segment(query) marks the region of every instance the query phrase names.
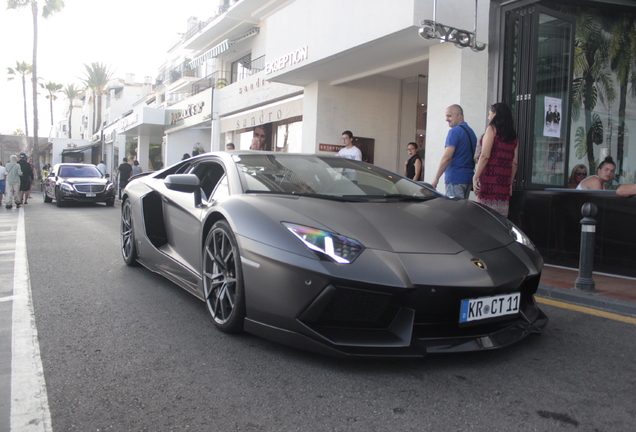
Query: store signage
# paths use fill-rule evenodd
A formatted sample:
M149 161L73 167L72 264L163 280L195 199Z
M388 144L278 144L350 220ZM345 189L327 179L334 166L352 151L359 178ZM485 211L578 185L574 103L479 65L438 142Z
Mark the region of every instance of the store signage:
M476 41L476 33L465 30L459 29L439 23L433 20L424 20L419 23L422 26L419 30L419 35L425 39L437 39L455 44L456 47L461 48L469 47L474 51L483 51L487 45Z
M250 83L243 85L242 85L238 88L238 92L239 94L243 94L256 89L263 87L270 82L266 80L261 78L259 78L254 82Z
M272 62L268 62L265 66L265 73L269 74L285 69L287 66L296 64L305 60L308 58L308 47L305 47L298 49L280 57Z
M319 143L319 151L332 152L336 153L341 150L345 146L339 145L327 144Z
M251 128L263 124L280 121L294 117L302 116L303 108L303 100L302 95L284 101L246 112L220 119L220 133L230 131Z
M173 125L179 121L193 116L199 114L203 111L203 106L205 105L203 101L193 104L189 104L186 108L170 114L170 124Z
M121 119L118 125L117 129L122 131L126 130L131 126L137 123L138 121L138 113L134 113L130 115Z

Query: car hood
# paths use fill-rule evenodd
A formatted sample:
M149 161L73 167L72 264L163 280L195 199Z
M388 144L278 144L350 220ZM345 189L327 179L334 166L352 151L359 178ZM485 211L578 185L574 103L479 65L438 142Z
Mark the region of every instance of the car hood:
M464 250L480 252L496 249L508 245L514 241L502 221L479 205L469 200L452 200L444 198L437 198L426 201L388 202L343 202L303 197L297 198L272 197L260 196L261 203L258 207L271 217L277 218L281 221L310 225L314 227L328 230L358 240L367 248L403 253L456 254ZM279 213L277 207L286 211Z

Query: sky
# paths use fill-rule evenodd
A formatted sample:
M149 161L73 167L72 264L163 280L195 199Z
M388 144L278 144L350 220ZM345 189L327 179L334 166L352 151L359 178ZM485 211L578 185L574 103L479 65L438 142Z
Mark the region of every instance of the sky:
M145 76L157 77L159 66L167 60L167 51L178 39L180 33L185 33L189 16L195 16L203 20L212 16L219 0L179 0L175 2L163 2L155 0L109 0L105 2L94 0L64 0L65 8L47 19L38 16L38 75L45 82L51 81L65 85L74 83L79 87L84 76L84 65L99 62L108 65L114 73L113 77L125 78L127 73L135 73L135 82L142 82ZM6 10L6 0L0 0L0 134L10 134L17 129L24 131L24 108L21 79L19 75L12 81L8 81L7 67L15 68L16 61L32 63L33 30L31 8ZM49 137L51 119L49 103L44 89L40 89L38 108L39 114L39 137ZM61 120L68 103L61 92L54 104L54 122ZM33 135L33 117L31 83L27 80L27 109L30 135Z

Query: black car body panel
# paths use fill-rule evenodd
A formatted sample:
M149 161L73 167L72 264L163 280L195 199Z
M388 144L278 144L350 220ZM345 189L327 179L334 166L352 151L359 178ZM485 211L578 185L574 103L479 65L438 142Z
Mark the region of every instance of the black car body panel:
M543 265L540 255L522 233L506 220L471 200L451 200L419 184L368 164L315 156L252 152L223 152L203 155L129 182L121 198L132 214L129 223L122 222L122 249L126 239L134 239L134 258L149 269L163 275L203 300L210 299L203 280L212 277L204 272L208 234L223 220L231 229L239 251L245 317L241 317L243 330L292 346L338 356L421 356L429 353L483 350L503 347L541 331L548 321L534 300ZM505 299L519 301L517 313L460 323L461 301L485 298L493 309ZM297 226L310 228L307 238L317 232L358 252L342 255L329 249L320 250L291 232ZM340 163L344 170L357 170L358 180L345 185L337 172ZM376 190L389 187L403 192L395 194L378 194ZM272 190L253 190L256 178ZM123 235L125 224L132 226L132 237ZM291 168L306 164L311 173ZM330 193L313 194L321 188ZM373 176L365 177L368 170L374 170ZM369 192L350 193L366 188ZM330 194L340 187L343 192Z

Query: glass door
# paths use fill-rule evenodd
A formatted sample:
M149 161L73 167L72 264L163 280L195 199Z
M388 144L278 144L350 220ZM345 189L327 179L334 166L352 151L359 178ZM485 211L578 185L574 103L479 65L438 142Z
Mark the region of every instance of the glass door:
M566 170L569 136L569 122L572 68L574 41L574 21L572 17L535 5L512 9L504 10L505 24L505 39L502 81L503 100L512 107L519 138L519 168L515 183L515 189L543 189L547 187L564 187L567 180Z

